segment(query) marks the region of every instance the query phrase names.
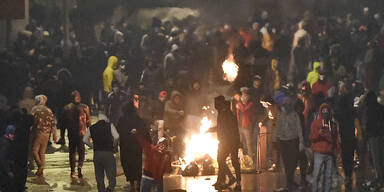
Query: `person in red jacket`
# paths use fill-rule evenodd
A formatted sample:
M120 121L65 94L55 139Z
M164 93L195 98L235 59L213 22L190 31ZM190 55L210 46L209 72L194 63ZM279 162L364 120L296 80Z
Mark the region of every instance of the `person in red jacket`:
M325 72L324 71L320 71L319 74L319 78L317 82L313 84L312 89L312 95L316 95L321 92L322 92L325 97L327 98L329 96L328 91L332 88L332 84L326 78Z
M145 162L143 174L140 188L140 192L148 192L153 190L153 189L157 192L163 192L163 177L164 173L171 172L171 160L170 162L171 155L168 149L167 141L164 137L160 138L157 145L150 144L150 142L144 138L141 134L136 134L136 129L132 129L131 133L135 135L143 149L145 154Z
M247 153L254 161L255 163L253 144L253 134L254 132L253 127L254 123L253 122L255 113L254 112L254 104L251 99L251 97L248 92L248 87L244 87L240 89L241 93L242 91L241 102L238 102L236 107L239 131L240 133L240 137L241 143L246 146L244 146L243 149L245 148Z
M334 156L339 148L339 144L337 127L336 123L332 121L332 116L331 109L329 105L324 102L320 107L319 111L319 115L317 119L312 122L310 136L310 140L312 144L312 149L314 153L314 167L312 189L313 187L313 192L319 192L319 186L322 186L324 192L330 192L332 184L332 172L336 170L334 170ZM323 183L320 183L322 174L324 176Z

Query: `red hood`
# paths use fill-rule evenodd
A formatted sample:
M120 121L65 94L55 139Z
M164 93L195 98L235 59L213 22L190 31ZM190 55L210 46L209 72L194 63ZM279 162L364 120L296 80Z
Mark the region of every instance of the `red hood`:
M332 112L331 107L326 103L322 103L324 104L321 104L319 108L318 115L320 119L323 119L322 114L322 112L321 112L323 108L327 107L329 110L331 118L332 116Z

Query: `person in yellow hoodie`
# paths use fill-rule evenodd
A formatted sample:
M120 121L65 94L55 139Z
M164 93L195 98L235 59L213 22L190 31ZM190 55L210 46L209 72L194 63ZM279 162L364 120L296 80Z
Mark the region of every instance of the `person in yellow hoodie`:
M114 71L116 67L118 60L119 59L115 56L110 56L108 60L108 64L106 68L103 73L103 79L104 87L104 91L107 93L111 92L112 88L112 82L114 78Z
M311 88L318 80L320 67L321 66L320 62L317 61L313 63L313 69L312 71L308 73L306 81L310 84Z

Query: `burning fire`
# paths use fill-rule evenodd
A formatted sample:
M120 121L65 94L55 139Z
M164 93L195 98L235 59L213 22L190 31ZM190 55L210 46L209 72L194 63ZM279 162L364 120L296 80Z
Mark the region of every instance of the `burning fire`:
M237 78L239 67L234 61L234 57L232 54L223 62L222 67L224 74L224 80L231 82L232 82Z
M210 128L212 124L212 121L207 118L209 117L205 117L201 120L200 133L201 134L195 134L193 135L189 138L185 139L186 147L185 155L184 160L185 161L182 166L183 171L184 170L186 166L190 164L192 162L200 159L207 155L209 155L212 159L216 159L217 155L218 144L219 142L216 137L212 136L212 134L207 132Z

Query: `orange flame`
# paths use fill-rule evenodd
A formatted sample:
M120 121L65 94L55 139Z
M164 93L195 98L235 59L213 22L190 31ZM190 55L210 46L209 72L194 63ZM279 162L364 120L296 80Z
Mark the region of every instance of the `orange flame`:
M238 74L239 66L234 62L234 58L233 54L230 54L228 58L223 62L222 67L224 74L224 80L231 82L232 82L237 78Z

